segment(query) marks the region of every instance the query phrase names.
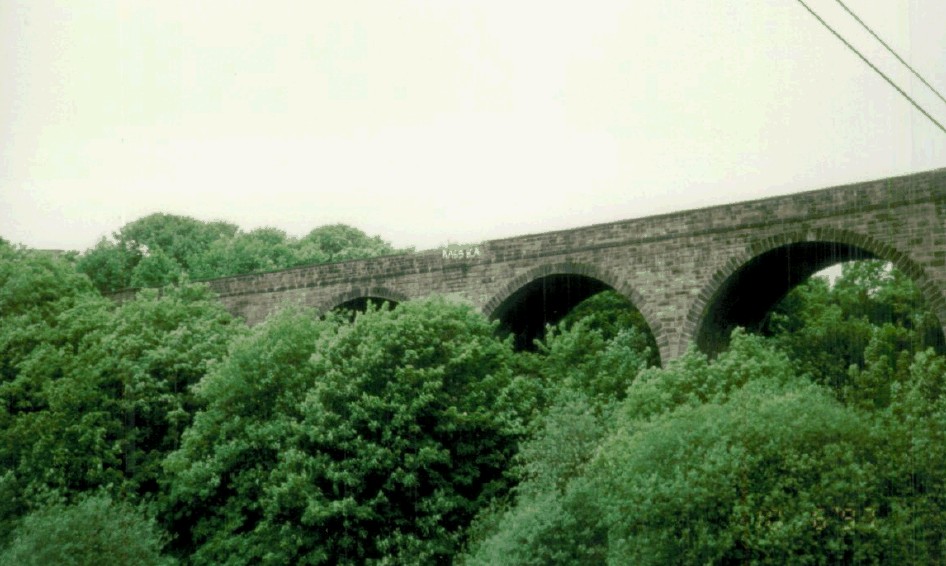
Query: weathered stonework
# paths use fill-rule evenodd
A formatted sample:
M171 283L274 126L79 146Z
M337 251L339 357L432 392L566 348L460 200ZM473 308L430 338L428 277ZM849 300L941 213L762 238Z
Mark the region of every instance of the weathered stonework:
M473 304L492 316L504 301L524 285L544 276L563 274L590 277L613 288L630 298L649 322L664 361L678 357L695 338L710 306L721 297L727 281L753 260L771 251L812 242L825 242L825 251L837 244L841 260L854 249L892 262L918 282L939 321L946 321L946 168L917 174L784 196L546 233L489 241L476 245L476 251L443 253L439 250L420 253L297 268L268 273L236 276L208 281L227 308L253 325L286 302L325 311L354 298L374 297L396 301L436 294L452 295ZM797 260L821 268L824 262L812 257Z

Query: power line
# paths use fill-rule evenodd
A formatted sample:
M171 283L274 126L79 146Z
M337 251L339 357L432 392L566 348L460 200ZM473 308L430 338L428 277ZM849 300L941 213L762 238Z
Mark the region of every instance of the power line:
M946 128L934 118L911 97L876 66L872 63L852 45L846 40L802 0L797 0L803 7L825 27L870 67L883 78L918 110L942 131L946 135Z
M901 57L885 42L864 22L846 5L840 0L835 1L846 11L867 31L891 53L900 62L908 69L941 100L946 104L946 98L934 87L928 82Z

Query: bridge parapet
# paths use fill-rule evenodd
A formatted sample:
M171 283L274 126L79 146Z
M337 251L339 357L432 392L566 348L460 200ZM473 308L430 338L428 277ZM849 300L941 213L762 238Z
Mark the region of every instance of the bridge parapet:
M792 256L791 252L824 253L834 245L849 251L828 259L848 259L862 252L894 262L918 282L941 322L946 319L946 168L916 174L763 199L562 230L487 241L478 245L477 254L445 254L439 250L221 278L208 282L229 309L252 324L259 322L285 302L320 309L331 308L335 297L352 298L378 288L392 297L413 298L442 293L466 301L490 314L504 299L530 280L557 274L590 277L600 273L601 282L628 296L649 321L665 361L678 356L694 340L706 317L727 310L719 301L739 301L740 297L725 295L735 273L762 275L766 270L803 275L804 269L772 266L748 271L744 267L772 250L783 250L767 257L822 266L826 258ZM756 286L744 282L734 287L750 293ZM590 276L560 266L581 266ZM778 273L754 285L770 285ZM558 277L559 285L578 280ZM822 242L814 246L798 246L804 242Z

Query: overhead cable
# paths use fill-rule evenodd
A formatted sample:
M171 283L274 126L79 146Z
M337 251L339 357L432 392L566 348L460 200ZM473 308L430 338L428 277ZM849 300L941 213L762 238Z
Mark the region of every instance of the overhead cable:
M911 97L891 79L862 54L851 44L834 29L802 0L796 0L828 30L885 80L946 135L946 128L934 118Z
M928 82L885 42L841 0L835 1L846 11L867 31L891 53L902 64L908 69L941 100L946 104L946 98L934 87Z

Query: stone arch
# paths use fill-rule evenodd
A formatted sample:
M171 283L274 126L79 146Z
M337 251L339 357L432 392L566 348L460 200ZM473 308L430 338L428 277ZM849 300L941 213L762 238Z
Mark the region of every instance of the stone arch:
M766 257L789 256L793 250L799 251L804 259L811 259L806 253L822 251L828 253L820 260L800 264L797 271L786 270L786 285L783 293L764 308L769 309L792 288L819 270L840 262L859 259L880 259L888 262L911 278L920 290L930 310L937 316L941 325L946 318L946 301L932 278L928 276L924 268L903 252L870 236L854 232L829 227L825 228L811 228L786 232L753 241L744 250L730 258L713 275L692 304L685 319L683 337L696 342L706 351L706 344L700 344L701 335L710 330L708 318L712 316L722 300L738 286L746 284L735 279L751 270L754 262ZM711 348L706 353L713 354L719 351Z
M328 312L346 304L355 301L363 299L370 300L372 299L384 301L394 304L410 299L404 294L386 287L377 286L362 288L352 288L345 292L336 295L324 303L320 309L321 312Z
M661 357L665 354L664 347L661 343L661 329L658 321L651 311L650 306L636 290L627 285L618 277L608 269L585 263L567 261L540 265L512 279L484 305L482 311L488 318L502 320L505 311L512 307L509 302L531 285L551 277L575 277L598 282L599 285L591 285L592 294L610 288L627 298L640 312L658 343Z

